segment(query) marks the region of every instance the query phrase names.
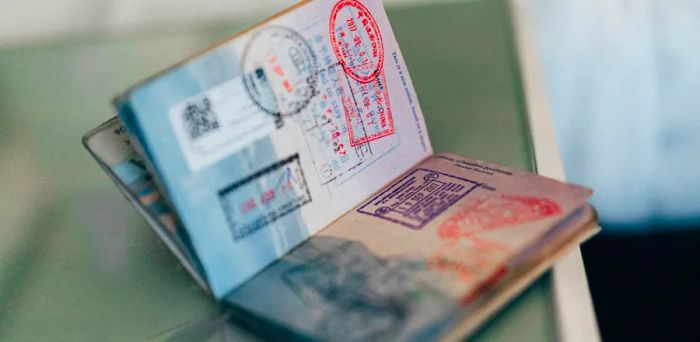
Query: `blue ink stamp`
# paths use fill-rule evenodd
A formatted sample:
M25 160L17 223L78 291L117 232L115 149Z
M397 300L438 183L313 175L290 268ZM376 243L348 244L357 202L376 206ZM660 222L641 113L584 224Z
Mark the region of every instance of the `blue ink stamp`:
M436 171L421 168L417 168L407 175L390 186L384 191L357 209L358 212L400 224L409 228L419 230L471 191L480 186L478 182Z
M218 196L231 232L235 241L240 240L298 209L311 201L310 191L306 182L299 160L299 155L295 154L262 169L234 183L219 191Z

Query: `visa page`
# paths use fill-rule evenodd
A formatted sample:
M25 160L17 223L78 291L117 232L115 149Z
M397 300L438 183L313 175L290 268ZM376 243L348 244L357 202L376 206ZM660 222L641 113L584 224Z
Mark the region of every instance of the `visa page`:
M155 77L122 96L118 106L121 118L138 141L198 255L215 296L220 297L364 200L381 187L432 153L422 114L403 59L380 1L319 1L304 2L225 43Z
M468 317L483 316L484 295L494 285L512 275L525 273L543 258L554 254L593 219L593 213L586 201L591 190L539 176L449 154L441 154L429 158L398 178L354 209L224 298L224 303L237 311L242 311L241 319L258 319L265 323L265 330L284 326L284 332L305 339L327 341L433 341L449 332ZM491 298L500 294L491 292Z

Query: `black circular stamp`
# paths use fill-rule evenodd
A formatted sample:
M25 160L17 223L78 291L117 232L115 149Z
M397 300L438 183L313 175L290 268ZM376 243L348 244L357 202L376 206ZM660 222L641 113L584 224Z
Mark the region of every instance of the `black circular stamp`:
M317 93L318 67L316 56L307 40L298 33L289 28L281 26L268 26L254 33L244 49L242 60L243 83L245 90L252 100L261 110L275 116L297 114L303 110Z

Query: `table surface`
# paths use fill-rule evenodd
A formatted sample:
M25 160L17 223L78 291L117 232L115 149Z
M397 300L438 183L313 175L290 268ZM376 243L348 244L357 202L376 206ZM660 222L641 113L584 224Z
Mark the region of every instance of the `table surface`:
M264 18L264 16L235 24L217 24L198 29L113 36L87 36L46 44L0 49L0 185L6 195L0 198L3 237L0 241L0 340L144 340L200 322L219 322L219 308L204 294L121 195L79 143L83 133L111 117L110 98L138 80ZM423 5L388 7L389 16L413 79L435 151L447 151L527 170L534 170L535 161L507 1L500 0L449 2L439 6ZM484 326L473 339L483 341L532 340L547 341L556 339L554 310L551 295L551 273L547 273Z

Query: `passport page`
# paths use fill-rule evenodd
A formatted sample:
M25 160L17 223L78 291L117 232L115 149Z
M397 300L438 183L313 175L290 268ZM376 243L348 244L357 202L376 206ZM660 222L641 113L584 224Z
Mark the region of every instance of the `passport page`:
M458 338L473 330L476 324L464 324L465 318L484 320L486 306L490 315L494 312L493 303L506 303L501 294L515 295L511 285L503 287L502 282L517 283L520 290L533 279L531 272L544 260L552 261L551 257L571 242L593 219L593 213L586 201L591 193L589 189L449 154L431 156L380 191L230 294L223 300L243 320L254 320L262 329L304 339L336 341L417 341L434 340L459 329Z
M203 266L214 295L220 297L358 204L381 187L432 153L422 114L404 62L381 2L376 0L303 1L302 3L224 43L160 74L133 88L116 101L120 116L145 156Z
M174 254L196 281L207 292L208 287L202 276L198 262L178 233L180 228L146 168L142 159L134 150L125 128L117 118L113 118L86 134L83 139L83 143L91 154L110 177L129 202L134 206L165 244Z

